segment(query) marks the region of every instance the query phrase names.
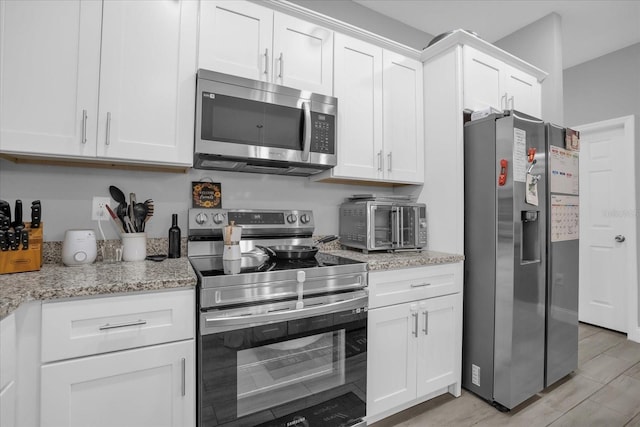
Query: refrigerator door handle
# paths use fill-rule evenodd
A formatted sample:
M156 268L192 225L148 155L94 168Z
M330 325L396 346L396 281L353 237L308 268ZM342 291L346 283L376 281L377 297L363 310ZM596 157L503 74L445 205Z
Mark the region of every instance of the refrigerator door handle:
M544 124L544 121L536 119L522 117L518 115L518 114L514 112L512 115L516 118L520 120L529 122L531 123Z

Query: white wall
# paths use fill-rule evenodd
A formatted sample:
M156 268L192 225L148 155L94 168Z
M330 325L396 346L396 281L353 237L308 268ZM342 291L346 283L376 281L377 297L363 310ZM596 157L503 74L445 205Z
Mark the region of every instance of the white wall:
M640 64L640 42L628 47L568 69L564 71L564 104L566 125L570 127L615 118L631 115L635 115L635 141L636 205L636 216L637 242L640 241ZM640 284L638 294L639 296L638 305L640 308ZM640 279L640 263L638 263L638 276ZM640 325L640 312L637 324Z
M541 69L549 74L542 84L542 120L560 125L564 125L563 108L563 100L562 96L563 90L561 18L557 13L552 13L494 43L495 45L508 52Z
M115 185L128 194L133 191L139 201L154 199L156 212L147 225L148 237L166 237L171 223L171 213L178 213L183 236L187 235L186 215L191 203L191 181L197 181L207 176L222 184L223 208L254 208L258 209L285 208L312 209L315 216L317 234L338 234L338 208L344 199L354 194L369 193L390 194L392 190L378 187L317 183L302 177L296 177L199 170L190 170L188 174L76 167L17 164L0 158L0 199L9 201L13 209L15 199L21 199L25 207L25 216L29 219L31 201L38 199L43 203L44 241L62 241L65 229L84 228L97 229L97 223L91 220L91 201L93 196L109 196L108 186ZM102 223L107 239L117 237L112 225L107 222Z

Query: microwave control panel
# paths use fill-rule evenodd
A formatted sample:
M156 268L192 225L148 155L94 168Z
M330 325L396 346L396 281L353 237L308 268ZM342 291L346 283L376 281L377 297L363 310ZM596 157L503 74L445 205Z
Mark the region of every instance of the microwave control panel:
M312 129L311 134L311 142L310 151L312 152L328 154L335 154L335 136L336 132L335 125L335 116L328 114L313 112L311 114L311 125Z

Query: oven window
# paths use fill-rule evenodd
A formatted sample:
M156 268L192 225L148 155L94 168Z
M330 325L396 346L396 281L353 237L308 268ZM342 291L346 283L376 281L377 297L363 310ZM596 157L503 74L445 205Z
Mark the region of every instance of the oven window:
M376 248L391 248L396 239L393 232L394 218L391 206L378 205L372 208L372 212L373 220L372 225L373 229L371 230L374 242Z
M339 330L295 339L244 350L238 351L237 378L237 393L238 417L289 402L296 399L345 384L345 330Z
M204 140L297 150L301 150L303 137L304 115L302 109L217 94L209 94L205 92L202 96L202 114L201 139Z

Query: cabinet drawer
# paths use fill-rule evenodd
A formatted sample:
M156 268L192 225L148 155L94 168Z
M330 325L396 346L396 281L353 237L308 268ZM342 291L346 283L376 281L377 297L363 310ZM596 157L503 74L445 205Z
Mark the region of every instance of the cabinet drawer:
M195 294L193 290L163 292L48 303L42 305L42 362L47 362L144 346L173 341L193 338L195 321Z
M431 266L369 273L369 288L370 292L369 307L374 308L450 294L462 291L462 263L443 264Z

